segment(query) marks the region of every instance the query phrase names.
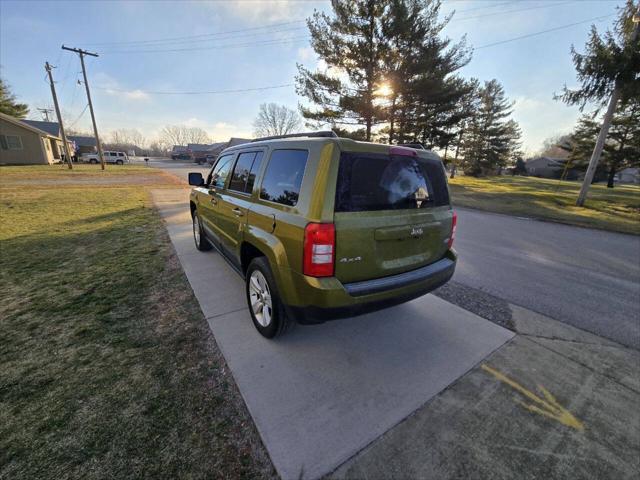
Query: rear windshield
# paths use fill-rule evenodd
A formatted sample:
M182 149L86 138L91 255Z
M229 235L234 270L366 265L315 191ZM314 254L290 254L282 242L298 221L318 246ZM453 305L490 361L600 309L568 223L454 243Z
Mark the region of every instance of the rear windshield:
M429 208L449 204L449 198L443 166L439 160L405 156L365 153L355 153L343 152L341 156L337 186L335 212L346 212Z

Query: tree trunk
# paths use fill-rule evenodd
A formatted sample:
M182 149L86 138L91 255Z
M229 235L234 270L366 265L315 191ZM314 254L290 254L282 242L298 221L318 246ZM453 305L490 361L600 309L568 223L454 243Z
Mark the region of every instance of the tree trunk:
M393 143L395 120L395 110L396 98L394 95L392 102L392 104L390 114L390 121L389 140L389 144Z
M614 188L614 179L616 172L616 164L612 162L610 169L609 169L607 185L608 188Z

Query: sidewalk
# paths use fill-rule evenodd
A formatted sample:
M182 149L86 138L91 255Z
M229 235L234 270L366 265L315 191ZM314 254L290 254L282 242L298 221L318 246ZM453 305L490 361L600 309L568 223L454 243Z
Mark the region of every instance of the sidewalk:
M513 479L612 479L637 478L640 464L640 354L636 351L512 305L518 335L449 388L340 467L330 477L336 479L364 478Z

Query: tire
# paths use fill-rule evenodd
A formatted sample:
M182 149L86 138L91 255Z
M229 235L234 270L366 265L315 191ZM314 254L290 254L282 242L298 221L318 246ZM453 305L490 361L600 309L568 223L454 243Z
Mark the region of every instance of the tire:
M192 220L194 240L195 245L198 251L207 251L212 248L204 233L198 214L196 209L192 215Z
M117 160L115 163L118 165L123 165L124 162L121 160Z
M90 164L98 164L98 161L95 159L90 159Z
M246 296L250 314L255 327L262 336L270 339L283 334L288 330L293 322L287 317L282 303L279 296L275 281L266 257L257 257L252 260L246 272L245 285Z

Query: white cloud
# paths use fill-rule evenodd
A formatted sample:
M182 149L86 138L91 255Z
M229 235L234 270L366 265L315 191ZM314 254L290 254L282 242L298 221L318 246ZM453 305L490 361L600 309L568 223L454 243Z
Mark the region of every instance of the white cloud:
M298 58L303 61L309 60L315 58L315 51L310 47L300 47L302 48L298 48L297 53Z
M109 95L127 100L142 101L146 101L150 100L150 95L141 89L129 89L122 87L116 79L108 74L103 72L98 72L92 80L91 84L96 86L92 88L103 91Z
M212 5L216 10L220 8L237 17L241 17L251 23L256 23L263 24L268 23L293 21L301 19L308 15L310 11L310 4L317 3L319 6L325 2L299 2L287 0L265 1L252 1L216 2Z
M532 153L539 150L546 139L553 136L569 133L573 128L579 115L578 109L574 107L569 107L548 97L534 97L521 95L515 97L515 101L513 117L521 126L523 133L523 146L527 153Z

